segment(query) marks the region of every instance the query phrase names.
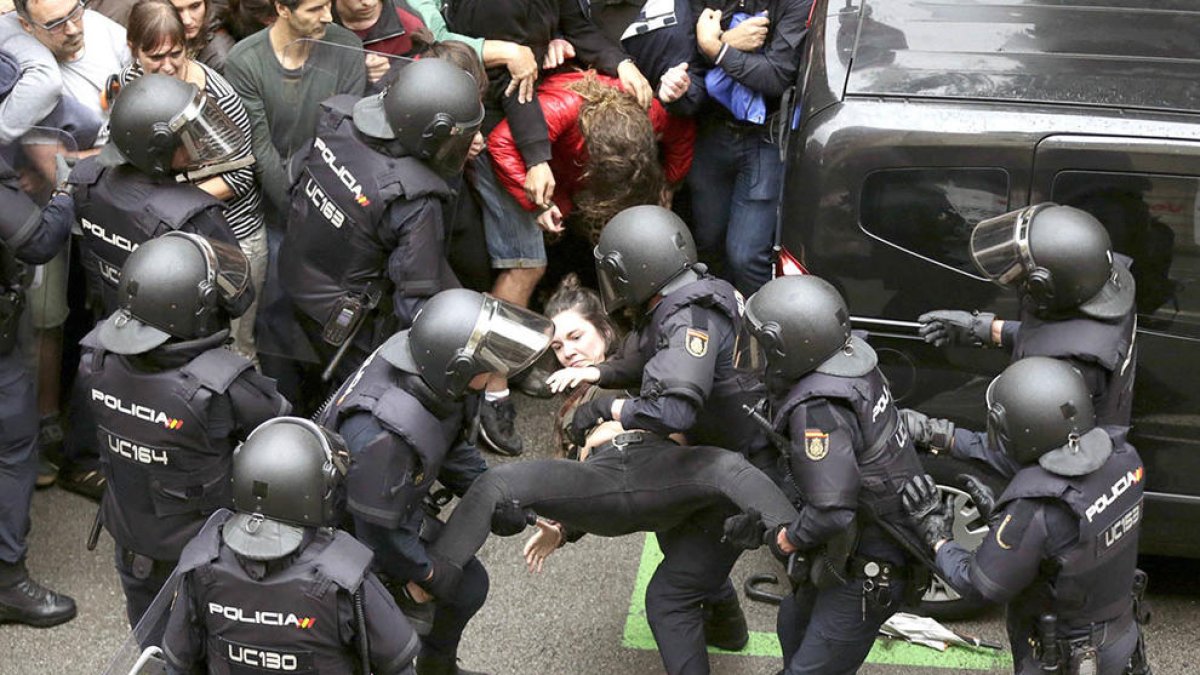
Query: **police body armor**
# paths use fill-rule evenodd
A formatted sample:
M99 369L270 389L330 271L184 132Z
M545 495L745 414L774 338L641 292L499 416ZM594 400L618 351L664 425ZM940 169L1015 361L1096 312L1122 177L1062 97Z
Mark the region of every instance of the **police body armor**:
M1136 364L1136 308L1131 308L1119 321L1107 322L1081 315L1059 320L1044 320L1035 315L1027 303L1023 303L1020 327L1014 340L1012 356L1014 361L1029 356L1043 356L1066 359L1073 359L1098 364L1108 372L1106 389L1091 392L1098 426L1129 426L1130 422Z
M667 345L668 337L660 332L667 319L677 312L692 311L692 326L710 334L707 349L719 349L711 391L704 391L687 376L693 359L685 354L682 363L649 364L642 378L655 382L661 393L679 393L689 398L704 400L694 425L687 433L690 442L699 445L710 445L740 452L760 468L763 458L757 452L766 445L755 441L761 440L760 430L743 411L743 405L754 406L766 392L757 376L737 370L734 366L734 338L738 333L741 321L741 305L732 284L705 274L695 281L666 295L653 309L649 324L639 335L638 349L643 359L647 361ZM712 335L713 327L708 325L705 308L724 314L732 322L732 332L727 336Z
M319 423L329 429L337 431L348 418L359 412L369 412L383 429L402 438L412 451L408 456L396 457L389 445L372 444L352 450L352 461L347 476L347 507L355 515L385 527L395 527L418 510L437 477L446 454L461 432L463 419L462 404L435 398L417 375L397 369L381 357L377 349L342 386L319 417Z
M178 574L191 573L191 588L198 620L205 624L208 673L225 674L270 672L357 673L355 651L342 632L351 625L350 600L338 598L341 593L354 594L362 584L372 558L372 551L345 532L324 528L315 529L312 541L292 556L286 568L272 571L266 579L250 578L232 550L222 544L221 527L233 514L224 509L214 514L197 537L186 548L178 566ZM416 637L413 633L411 651L417 651Z
M792 451L782 460L789 463L787 474L792 477L792 486L783 486L789 495L815 507L868 507L876 517L905 527L907 520L899 495L900 488L913 476L925 473L905 426L901 422L892 395L881 372L877 368L860 377L839 377L813 371L794 383L773 415L772 423L777 433L788 437L790 413L798 406L815 399L827 400L853 411L864 445L856 450L859 477L855 480L826 471L797 471L793 459L805 456L807 439L791 439ZM861 522L863 536L862 545L873 549L884 537L882 532ZM895 555L891 542L874 552Z
M231 503L230 467L233 447L227 438L209 427L208 412L215 399L224 396L230 385L244 372L252 368L250 361L222 347L205 351L181 368L147 372L131 367L127 357L108 353L100 346L94 329L81 343L86 349L80 368L96 424L102 461L110 487L103 496L102 511L104 524L118 545L155 560L166 561L177 560L185 544L198 532L208 514Z
M335 310L342 298L366 295L370 282L387 281L388 258L396 245L386 243L382 223L388 206L398 198L416 199L429 196L445 199L452 193L444 179L413 157L393 158L376 151L360 141L354 129L352 110L357 98L345 94L324 102L316 136L292 189L288 231L280 253L280 279L298 309L323 326L333 319ZM438 279L414 280L411 287L397 289L401 295L427 295L439 289Z
M1054 499L1066 505L1079 519L1079 536L1076 544L1043 566L1039 584L1035 583L1009 606L1022 608L1028 620L1044 613L1057 614L1061 637L1063 632L1120 619L1132 610L1132 588L1137 559L1139 531L1143 513L1143 465L1136 451L1125 443L1125 432L1109 429L1113 442L1113 454L1099 469L1081 477L1065 477L1051 473L1036 464L1025 467L1015 475L997 503L997 510L1018 499Z
M93 157L81 160L71 173L69 182L74 185L74 199L77 217L83 232L83 264L88 276L89 293L100 305L92 307L106 316L117 309L117 288L121 270L128 256L142 243L169 231L182 229L195 215L209 208L223 208L222 202L194 185L153 178L128 165L106 168Z

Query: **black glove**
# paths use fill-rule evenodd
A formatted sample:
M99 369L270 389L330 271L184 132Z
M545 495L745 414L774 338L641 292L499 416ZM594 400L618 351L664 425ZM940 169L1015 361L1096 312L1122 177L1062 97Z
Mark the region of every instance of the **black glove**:
M919 333L925 341L938 347L947 346L967 346L984 347L993 346L992 335L992 325L995 318L994 313L969 312L958 310L938 310L922 314L918 319L920 324Z
M975 504L980 516L990 523L995 514L996 500L993 490L975 477L968 474L959 474L958 479L964 482L964 488Z
M450 598L454 596L462 576L462 569L448 560L430 553L430 561L432 569L432 574L428 579L416 580L416 584L435 598Z
M952 446L955 427L954 423L946 419L938 418L931 418L917 411L910 409L901 409L899 413L903 424L912 438L915 446L919 449L927 449L935 454L941 451L948 451Z
M611 396L598 396L586 403L581 405L576 409L569 427L568 436L572 443L581 448L585 445L588 432L600 422L612 420L611 408L613 401L618 397Z
M529 525L536 524L536 515L533 511L521 507L517 500L508 500L497 505L493 512L491 522L491 532L501 537L513 536L521 533Z
M746 512L729 517L724 522L722 542L744 550L753 550L762 546L765 540L767 528L762 519L761 513L755 509L749 508Z
M912 477L901 489L902 503L917 531L932 549L938 541L951 539L950 521L938 490L931 475L925 474Z

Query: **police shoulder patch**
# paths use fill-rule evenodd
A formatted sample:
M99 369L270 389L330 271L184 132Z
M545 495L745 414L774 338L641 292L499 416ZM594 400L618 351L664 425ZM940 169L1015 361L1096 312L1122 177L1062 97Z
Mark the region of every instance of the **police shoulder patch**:
M807 458L813 461L820 461L828 454L829 434L819 429L809 429L805 431L805 454Z
M686 333L685 344L686 351L693 356L699 358L704 357L708 351L709 336L705 331L693 328L689 328Z

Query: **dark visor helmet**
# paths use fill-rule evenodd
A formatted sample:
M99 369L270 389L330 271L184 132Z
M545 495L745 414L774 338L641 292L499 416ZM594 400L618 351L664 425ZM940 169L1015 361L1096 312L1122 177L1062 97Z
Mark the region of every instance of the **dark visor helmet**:
M854 377L864 375L877 365L875 351L862 339L852 334L848 308L838 291L825 280L809 275L778 277L767 283L747 300L742 324L762 351L768 377L775 381L793 381L813 371L834 375Z
M354 107L353 120L358 131L372 137L397 141L413 156L425 162L442 176L454 176L462 170L475 134L482 125L484 114L477 83L469 73L447 61L434 58L423 58L401 68L393 83L381 94L361 99Z
M1047 357L1028 357L1013 363L992 381L986 395L988 409L987 432L991 447L1001 449L1020 465L1028 465L1037 462L1048 470L1061 475L1082 475L1098 468L1111 452L1111 440L1104 430L1096 426L1094 408L1089 390L1081 374L1067 362Z
M146 74L123 87L114 104L110 119L110 140L101 153L100 161L111 166L127 163L152 176L168 176L180 171L190 171L229 160L236 156L246 141L244 134L218 106L215 100L192 84L162 74ZM175 161L180 149L183 157Z
M98 335L101 344L109 351L122 354L144 353L172 339L191 340L207 337L227 328L230 319L241 316L253 301L254 293L250 285L250 266L245 256L237 246L189 233L173 231L140 245L125 261L118 287L118 310L101 324Z
M1028 295L1042 312L1061 312L1075 309L1095 319L1115 319L1129 311L1134 301L1134 280L1127 267L1114 260L1110 238L1102 224L1087 212L1072 207L1041 203L982 221L973 229L970 240L970 252L975 265L984 276L1001 286L1018 290Z
M396 334L380 348L380 355L397 368L416 374L435 392L453 399L463 397L473 377L483 373L493 373L504 376L520 371L532 364L549 346L553 333L553 324L545 317L497 298L466 289L451 289L439 293L430 299L415 317L411 328Z
M238 513L224 525L223 540L235 553L254 560L272 560L288 555L297 549L302 541L305 527L336 526L339 516L339 487L346 473L349 455L341 437L309 420L293 417L279 417L260 424L234 451L232 472L233 507Z
M640 305L650 299L672 280L697 263L697 252L692 235L686 224L670 210L659 206L643 205L624 209L616 215L604 226L594 250L601 299L606 311L612 313L624 307Z

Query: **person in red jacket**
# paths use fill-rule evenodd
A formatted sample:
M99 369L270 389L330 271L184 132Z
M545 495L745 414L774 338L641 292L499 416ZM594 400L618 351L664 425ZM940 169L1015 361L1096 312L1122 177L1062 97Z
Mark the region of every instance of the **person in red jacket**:
M673 116L655 99L647 112L632 95L623 91L619 79L590 71L555 73L538 84L538 100L548 127L552 156L549 163L557 182L550 207L542 210L525 195L526 167L506 120L489 134L488 144L498 180L523 209L535 214L543 230L562 233L564 220L575 211L594 242L603 224L623 208L645 204L669 204L674 187L680 184L690 168L695 130L692 119Z

